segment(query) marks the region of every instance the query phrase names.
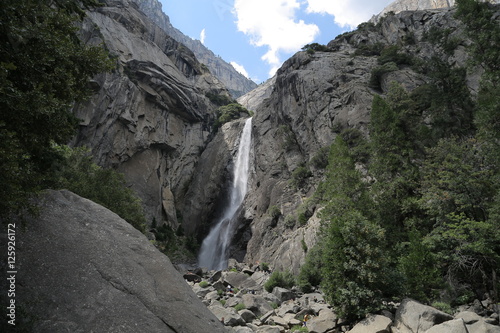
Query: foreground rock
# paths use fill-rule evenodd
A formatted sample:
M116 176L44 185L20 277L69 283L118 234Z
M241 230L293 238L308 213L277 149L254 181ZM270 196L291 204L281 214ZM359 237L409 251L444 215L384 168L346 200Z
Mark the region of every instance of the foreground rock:
M23 311L17 315L31 318L32 322L26 331L35 332L148 332L224 332L224 328L213 314L202 304L172 265L167 257L161 253L138 231L120 217L101 206L67 191L48 191L44 196L40 217L27 222L25 231L17 227L16 256L17 260L16 303ZM5 272L7 267L0 267ZM3 277L1 283L6 283Z

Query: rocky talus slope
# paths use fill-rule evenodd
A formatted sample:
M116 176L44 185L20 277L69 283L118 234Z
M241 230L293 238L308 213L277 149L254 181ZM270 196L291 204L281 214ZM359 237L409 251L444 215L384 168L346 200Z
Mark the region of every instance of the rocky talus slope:
M143 200L149 224L154 218L159 224L165 221L176 229L178 225L176 206L183 201L201 153L212 137L213 129L211 125L214 119L213 111L218 107L209 97L231 98L229 93L222 83L209 72L184 45L174 40L140 11L136 3L128 0L107 0L104 6L89 12L81 31L82 40L86 43L104 44L116 61L116 70L98 76L93 83L95 93L90 100L75 107L75 113L82 121L73 145L90 147L97 164L106 167L114 167L125 174L127 181Z
M17 332L115 332L119 333L156 332L186 333L205 332L224 332L224 328L216 317L203 305L173 266L167 257L156 249L146 237L117 215L101 206L67 191L46 191L41 201L39 217L28 219L23 228L19 222L16 237L16 282L15 299L17 306ZM6 253L7 235L2 233L1 249ZM6 290L7 280L3 272L0 285L2 291ZM1 260L2 271L7 273L6 261Z
M360 333L486 333L500 332L497 313L493 311L494 306L487 301L482 302L476 301L472 304L463 306L454 313L450 314L407 298L397 304L388 304L388 309L378 314L372 314L358 323L350 323L338 316L332 308L325 300L320 290L305 294L293 289L274 287L271 293L263 288L270 276L270 272L264 271L259 267L242 264L230 259L228 271L198 271L186 273L184 277L195 293L215 316L235 333L280 333L293 332L302 326L305 315L311 318L305 322L309 333L337 333L341 332Z
M190 38L171 25L169 17L162 11L162 6L160 2L156 0L132 0L137 3L142 11L154 22L170 36L190 49L195 55L200 62L207 66L211 73L217 77L228 89L235 99L257 87L257 84L244 76L234 69L234 67L215 54L201 43L201 41Z

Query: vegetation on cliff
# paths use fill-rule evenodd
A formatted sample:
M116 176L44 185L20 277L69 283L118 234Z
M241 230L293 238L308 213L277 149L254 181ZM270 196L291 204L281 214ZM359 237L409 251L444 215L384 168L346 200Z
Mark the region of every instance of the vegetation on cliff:
M306 289L319 283L342 317L358 318L380 308L385 300L407 296L426 302L443 301L454 306L488 295L493 302L498 302L498 276L500 264L500 169L499 124L500 92L498 83L500 76L500 29L488 5L470 0L459 0L456 15L465 24L468 37L473 41L470 50L475 64L485 69L477 97L471 97L465 83L466 69L452 67L437 57L420 66L421 72L430 78L429 82L409 93L397 83L393 83L384 97L375 94L371 113L370 140L362 160L356 149L345 142L345 135L339 135L331 146L326 176L317 193L324 206L320 214L323 222L323 236L316 248L310 251L298 281ZM396 58L411 63L392 49L381 52L381 65L392 63L397 70ZM361 173L359 165L363 166L365 173ZM319 281L314 272L322 276Z
M94 164L90 155L83 149L73 149L64 146L76 132L78 121L71 111L74 103L86 99L92 92L90 80L94 75L113 68L113 63L103 47L85 44L79 40L77 23L82 21L88 8L99 6L98 2L91 0L78 1L70 0L41 1L25 0L7 0L0 3L0 183L0 209L2 220L29 207L29 197L45 188L66 188L105 206L120 215L140 230L144 230L144 216L137 198L126 185L122 175L110 169L103 169Z

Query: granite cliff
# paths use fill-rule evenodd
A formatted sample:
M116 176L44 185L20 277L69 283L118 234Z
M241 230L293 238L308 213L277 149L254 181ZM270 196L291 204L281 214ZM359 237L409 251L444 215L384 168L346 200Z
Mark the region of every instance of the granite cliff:
M212 136L213 111L219 106L212 102L214 96L230 99L229 93L221 82L216 78L199 62L191 51L168 35L141 12L135 3L127 0L109 0L105 5L89 13L82 30L82 39L88 43L103 43L116 61L116 68L113 72L100 75L93 82L96 92L88 102L75 106L75 114L82 120L78 134L73 141L73 145L90 147L97 163L102 166L115 168L124 173L128 181L143 200L149 223L154 219L160 223L167 221L172 227L177 227L176 205L184 196L194 172L199 157Z
M157 0L133 0L138 4L140 9L154 22L170 36L177 41L188 47L195 55L199 62L207 66L211 73L222 81L235 99L257 87L253 81L247 78L234 69L234 67L215 54L201 43L201 41L190 38L174 27L172 25L168 16L163 12L161 3Z

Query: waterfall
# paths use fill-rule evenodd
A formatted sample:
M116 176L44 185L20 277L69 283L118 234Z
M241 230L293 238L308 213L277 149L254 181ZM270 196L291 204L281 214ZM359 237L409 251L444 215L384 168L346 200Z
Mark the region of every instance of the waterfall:
M233 180L229 195L229 204L225 209L220 219L204 240L201 247L198 260L199 266L216 270L223 269L227 267L228 252L233 235L236 228L237 218L237 212L243 201L247 191L247 187L251 138L251 124L252 118L248 118L245 123L241 136L233 173Z

